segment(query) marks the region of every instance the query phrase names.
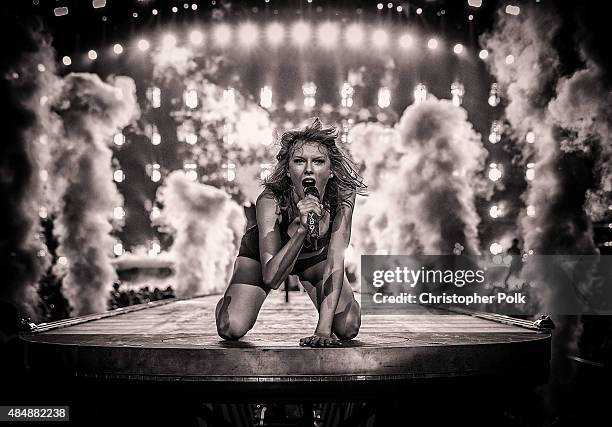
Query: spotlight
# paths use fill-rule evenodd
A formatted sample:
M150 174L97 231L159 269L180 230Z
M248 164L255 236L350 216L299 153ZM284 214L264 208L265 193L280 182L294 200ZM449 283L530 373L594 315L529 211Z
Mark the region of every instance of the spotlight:
M273 46L277 46L281 43L284 38L284 29L282 25L278 23L271 23L266 30L266 37L269 43Z
M197 46L202 44L204 40L204 36L201 31L195 30L190 33L189 39L190 38L191 43Z
M421 15L423 11L422 8L418 7L416 11L417 15Z
M293 26L291 31L291 35L293 40L296 45L301 46L305 45L311 37L311 29L310 25L302 21L297 21Z
M355 48L361 46L364 39L364 33L362 27L358 24L351 24L346 28L345 35L346 42L350 47Z
M489 54L487 50L486 49L482 49L479 53L479 58L483 60L487 59Z
M511 5L507 5L505 9L505 13L512 15L516 15L515 16L520 14L520 8L517 6Z
M460 54L463 52L464 48L462 44L459 43L455 45L453 49L454 53L459 55Z
M382 10L384 6L382 3L378 3L377 5L377 9L380 10Z
M213 36L216 44L220 46L224 46L228 44L231 39L231 30L229 26L225 24L220 24L214 29Z
M375 46L379 48L385 47L388 43L388 37L389 39L388 33L381 29L378 29L373 32L372 37L372 41Z
M175 36L171 34L167 34L163 36L162 40L162 44L164 48L171 48L175 46L177 42L177 40Z
M505 59L505 63L509 65L514 63L515 58L514 57L514 56L510 54L511 55L507 55Z
M429 40L427 44L429 49L431 50L435 50L438 46L438 41L434 38L429 39Z
M468 5L473 7L477 8L481 7L482 4L482 0L468 0Z
M66 66L72 65L71 64L72 62L70 57L68 56L64 56L62 59L63 64Z
M243 23L239 28L238 32L238 36L240 41L244 46L249 47L253 45L258 41L259 35L257 26L251 23Z
M90 50L89 49L88 54L89 59L94 60L97 58L97 52L94 50Z
M333 23L329 22L325 22L319 26L317 34L318 38L319 44L324 47L329 48L333 47L336 43L338 39L339 33L339 29L337 25Z
M148 41L144 39L140 39L142 40L139 40L137 45L139 50L145 52L143 51L147 51L150 47L150 45Z
M123 54L123 48L121 44L116 44L113 46L113 50L115 54L120 55L122 52Z
M526 134L526 142L530 144L532 144L534 143L536 138L535 137L535 133L532 131L528 131Z
M399 38L398 42L400 47L404 49L407 49L411 47L413 43L413 40L410 34L404 34Z

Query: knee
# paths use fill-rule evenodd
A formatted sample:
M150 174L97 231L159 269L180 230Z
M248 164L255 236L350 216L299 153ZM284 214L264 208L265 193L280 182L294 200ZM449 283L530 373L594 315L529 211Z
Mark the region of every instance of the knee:
M360 308L357 302L354 301L347 315L343 319L340 327L336 328L334 332L339 339L345 340L349 340L354 338L358 335L361 323L361 317Z
M251 329L253 325L235 316L230 316L229 305L231 297L226 296L219 301L216 308L216 324L218 335L225 340L237 340L246 334Z

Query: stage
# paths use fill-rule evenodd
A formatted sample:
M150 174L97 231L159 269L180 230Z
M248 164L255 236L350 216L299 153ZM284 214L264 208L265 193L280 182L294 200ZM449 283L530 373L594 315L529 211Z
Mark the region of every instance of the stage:
M399 388L441 383L476 384L496 380L499 386L533 386L547 382L551 339L550 330L539 330L528 322L500 316L498 320L516 324L507 324L463 314L456 314L420 307L410 314L394 315L363 315L361 330L356 340L344 341L340 348L311 348L298 346L299 339L312 333L317 320L315 308L304 292L290 292L290 303L285 303L283 292L272 292L264 304L255 327L239 341L229 342L219 339L215 328L214 311L219 295L179 300L167 300L127 308L92 316L39 325L34 332L21 337L26 344L28 364L33 371L50 372L71 379L106 382L165 384L197 390L205 398L220 401L238 398L257 401L265 397L288 399L292 397L319 399L337 397L339 391L353 398L380 397Z

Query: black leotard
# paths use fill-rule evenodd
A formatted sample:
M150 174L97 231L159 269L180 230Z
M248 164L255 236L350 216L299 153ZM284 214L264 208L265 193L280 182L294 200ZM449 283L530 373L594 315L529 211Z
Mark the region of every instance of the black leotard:
M316 240L316 244L307 237L300 251L298 257L290 274L299 274L308 268L326 259L327 256L332 227L336 212L335 205L330 205L330 220L328 232ZM238 256L244 256L260 262L259 237L258 226L255 224L247 229L242 239L239 251ZM281 221L279 224L279 228L281 240L281 246L283 246L289 241L288 228L290 223L289 216L289 208L281 210Z

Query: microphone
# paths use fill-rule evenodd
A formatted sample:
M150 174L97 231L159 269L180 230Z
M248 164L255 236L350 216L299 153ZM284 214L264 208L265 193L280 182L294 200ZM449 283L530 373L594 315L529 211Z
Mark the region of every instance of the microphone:
M313 212L309 212L307 218L307 223L308 235L312 238L318 239L319 235L319 217ZM320 196L317 188L316 188L314 179L310 178L306 178L301 182L304 188L304 192L305 196L310 195L314 195L318 199L320 199Z

